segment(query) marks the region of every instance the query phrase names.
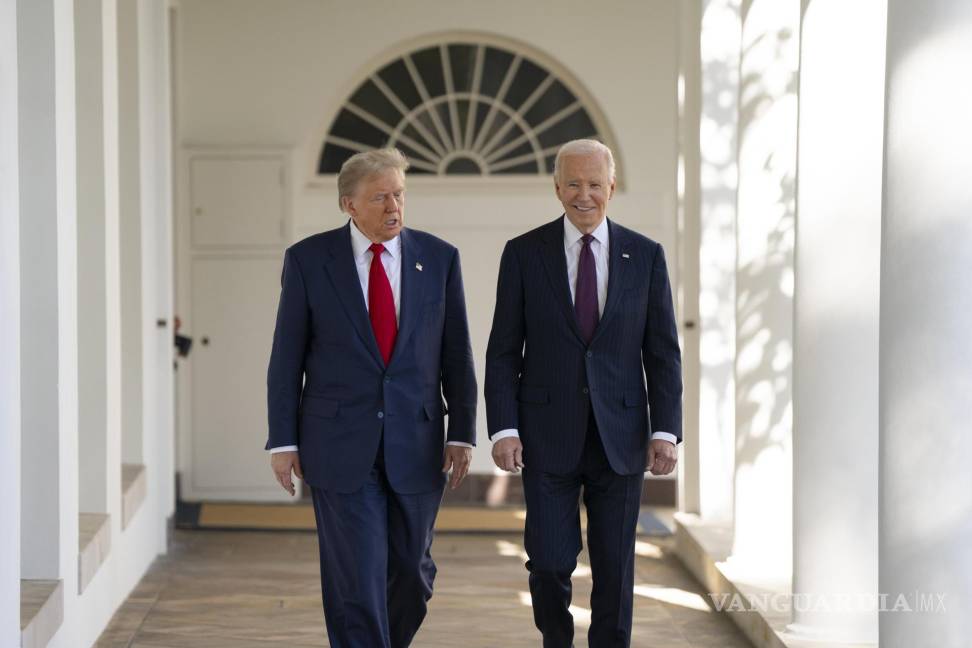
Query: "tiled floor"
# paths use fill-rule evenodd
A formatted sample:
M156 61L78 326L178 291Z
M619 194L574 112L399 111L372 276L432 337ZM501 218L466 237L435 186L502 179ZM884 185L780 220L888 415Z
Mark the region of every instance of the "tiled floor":
M118 648L268 648L272 646L327 646L321 610L316 535L304 532L246 532L176 531L170 555L159 559L112 621L96 646ZM539 635L533 626L521 540L517 535L439 534L432 550L439 569L429 614L413 645L417 648L507 648L540 646ZM633 646L668 648L745 648L750 645L727 618L709 610L703 591L670 553L670 539L643 539L638 545ZM578 627L577 647L586 646L586 618L589 614L590 576L584 553L574 579L574 618Z

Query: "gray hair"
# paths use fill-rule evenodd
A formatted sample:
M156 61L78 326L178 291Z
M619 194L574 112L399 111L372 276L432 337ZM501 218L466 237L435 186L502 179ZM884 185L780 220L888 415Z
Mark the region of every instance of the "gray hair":
M404 174L409 167L407 159L403 153L396 148L383 148L358 153L350 157L343 163L338 176L338 197L339 207L344 211L343 198L352 196L360 182L389 169L395 169Z
M611 149L601 142L593 139L576 139L563 144L558 151L555 159L554 168L554 175L555 179L559 179L562 166L562 158L573 155L583 155L600 154L605 156L608 164L609 177L613 180L616 178L616 168L615 163Z

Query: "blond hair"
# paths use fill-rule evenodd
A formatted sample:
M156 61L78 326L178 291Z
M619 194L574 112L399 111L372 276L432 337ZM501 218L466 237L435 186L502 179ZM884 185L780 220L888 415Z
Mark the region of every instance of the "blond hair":
M409 167L407 159L403 153L396 148L383 148L358 153L350 157L343 163L338 176L338 200L340 209L344 210L343 197L352 197L360 182L389 169L395 169L404 174Z

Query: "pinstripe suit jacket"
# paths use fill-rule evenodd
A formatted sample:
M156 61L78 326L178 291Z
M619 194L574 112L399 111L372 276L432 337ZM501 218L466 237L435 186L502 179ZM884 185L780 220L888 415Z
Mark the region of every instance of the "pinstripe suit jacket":
M673 433L681 442L681 362L669 279L663 249L658 243L610 221L608 293L603 313L590 345L584 344L577 324L568 284L562 217L507 242L499 270L496 305L486 358L485 394L489 435L508 428L517 428L524 448L523 463L546 473L565 474L578 467L584 446L591 407L611 466L618 474L634 474L645 471L648 440L653 430Z
M355 265L350 238L350 223L340 228L311 236L290 247L285 255L280 298L267 377L269 432L266 448L297 444L305 480L312 486L343 493L356 491L369 475L382 439L387 477L396 493L421 493L443 487L441 467L445 440L475 443L476 385L458 252L453 246L427 233L407 228L402 230L401 312L395 350L386 368L375 340ZM447 434L443 417L448 414Z

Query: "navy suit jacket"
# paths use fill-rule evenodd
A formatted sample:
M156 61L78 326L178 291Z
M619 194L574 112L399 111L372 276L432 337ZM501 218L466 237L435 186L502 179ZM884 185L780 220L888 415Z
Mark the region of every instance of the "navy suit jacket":
M352 251L349 222L344 227L308 237L286 250L281 291L268 374L269 448L297 444L305 481L314 487L346 493L358 490L370 472L383 437L385 469L391 488L400 493L427 492L443 486L444 416L448 413L448 440L475 443L476 386L458 249L429 234L408 228L401 231L402 254L399 329L392 357L386 368L373 334Z
M592 409L611 468L621 475L643 472L647 461L647 443L653 430L669 432L681 440L681 363L669 278L661 245L631 230L609 221L609 266L608 291L604 310L590 345L584 343L577 324L567 278L563 217L509 241L503 252L499 274L496 305L486 358L485 393L489 434L517 427L523 446L523 462L530 468L556 474L567 474L579 466Z

